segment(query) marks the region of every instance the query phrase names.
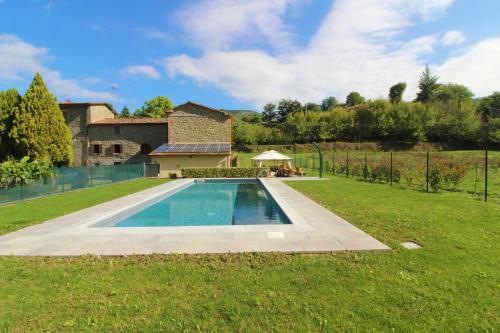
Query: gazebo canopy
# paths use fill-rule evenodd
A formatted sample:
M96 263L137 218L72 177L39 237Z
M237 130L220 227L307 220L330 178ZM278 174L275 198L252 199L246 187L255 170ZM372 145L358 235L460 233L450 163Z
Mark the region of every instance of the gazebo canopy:
M293 159L289 157L278 152L274 150L269 150L257 156L252 158L252 160L257 161L289 161Z

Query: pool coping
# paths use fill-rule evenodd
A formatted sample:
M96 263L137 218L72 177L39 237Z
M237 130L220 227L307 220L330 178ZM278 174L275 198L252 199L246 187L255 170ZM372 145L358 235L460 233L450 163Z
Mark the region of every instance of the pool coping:
M47 255L66 256L87 254L106 255L148 254L155 253L216 253L239 252L322 252L368 250L388 250L387 246L347 222L338 216L282 182L293 179L261 178L261 182L266 189L293 224L220 226L142 227L90 227L110 217L169 193L173 193L193 183L195 179L180 179L120 198L8 234L0 237L0 255Z

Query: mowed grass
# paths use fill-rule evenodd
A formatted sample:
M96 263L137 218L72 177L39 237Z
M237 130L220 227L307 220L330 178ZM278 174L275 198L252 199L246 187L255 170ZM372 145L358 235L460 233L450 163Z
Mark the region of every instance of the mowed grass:
M306 194L392 247L392 251L304 255L262 254L189 255L112 257L46 258L1 257L0 263L0 329L7 331L82 331L119 332L156 331L182 332L201 331L245 332L386 331L407 332L444 331L454 332L475 331L498 331L500 327L499 224L500 206L481 202L459 193L428 194L336 177L328 181L294 182L289 185ZM400 248L398 243L412 239L423 245L423 249L410 251Z
M37 224L82 209L89 207L152 187L163 183L169 180L151 179L139 179L128 181L86 189L34 199L4 206L0 206L0 235L20 229L30 225Z

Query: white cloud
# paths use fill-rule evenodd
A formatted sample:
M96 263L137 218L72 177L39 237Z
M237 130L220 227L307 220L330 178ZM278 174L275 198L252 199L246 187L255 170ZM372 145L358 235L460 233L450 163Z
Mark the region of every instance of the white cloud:
M136 30L142 34L150 38L156 39L168 43L172 42L174 40L173 36L169 33L159 29L153 28L140 28Z
M177 16L179 23L187 33L188 39L195 45L201 46L205 50L226 50L235 44L240 43L256 42L262 39L274 46L281 47L288 47L291 43L292 29L284 23L282 17L294 6L306 0L272 0L258 1L236 0L220 0L216 1L206 0L201 0L190 5L179 12Z
M443 64L436 68L436 72L440 77L440 81L445 82L454 82L466 85L471 88L474 93L478 96L483 96L491 94L493 90L500 90L500 80L498 74L498 70L500 67L500 38L492 38L480 42L469 48L461 55L450 58Z
M36 72L40 72L49 88L58 95L70 98L99 99L102 100L114 100L114 96L109 93L90 90L84 87L76 80L68 79L64 79L59 71L51 69L44 65L44 62L51 59L47 48L37 47L24 41L15 35L7 34L0 34L0 78L6 80L28 80L32 78Z
M451 30L453 31L449 31L442 37L441 42L443 46L457 45L461 44L465 42L465 36L461 31L455 30Z
M96 77L88 77L84 79L83 82L87 84L94 85L102 83L102 78Z
M232 9L226 14L217 2L202 2L190 7L191 19L184 24L190 40L202 50L202 55L198 58L182 55L164 58L165 68L171 76L182 75L195 79L201 84L212 85L241 100L259 106L283 97L297 98L302 101L319 101L330 94L342 100L351 90L357 90L367 97L374 98L387 95L388 88L398 81L408 82L407 99L414 98L418 77L425 63L425 56L432 52L437 40L434 35L421 36L409 41L402 41L399 36L405 29L422 21L432 20L442 15L453 1L449 0L382 0L378 1L362 0L337 0L323 20L318 30L304 49L288 48L293 42L293 35L285 24L287 6L293 2L283 1L255 2L252 15L248 15L249 9L244 1L223 1L224 5ZM265 36L271 44L275 40L284 39L284 43L277 43L276 55L250 46L244 48L238 45L241 39L251 39ZM261 16L273 19L272 28L267 28ZM235 17L234 22L228 17Z
M145 76L155 80L160 79L161 75L160 74L153 66L147 65L132 65L134 66L129 66L123 69L121 72L124 75L129 75L134 76L138 75L141 76Z

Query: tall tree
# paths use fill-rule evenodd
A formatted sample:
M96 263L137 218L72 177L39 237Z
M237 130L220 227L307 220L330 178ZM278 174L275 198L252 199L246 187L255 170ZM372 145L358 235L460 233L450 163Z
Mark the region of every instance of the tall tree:
M391 87L389 91L389 99L391 103L396 104L400 102L402 100L403 94L407 86L405 82L399 82Z
M480 99L479 104L479 111L482 116L484 120L486 120L491 117L496 119L496 117L500 118L500 92L493 92L492 94L486 97Z
M365 98L360 94L358 92L352 91L354 92L349 93L346 98L346 106L349 107L355 106L361 104L365 102Z
M457 84L449 83L447 84L442 84L437 87L432 94L431 99L433 101L447 102L452 100L464 102L462 101L469 101L473 99L474 95L469 88L463 85Z
M272 103L268 103L263 107L262 116L262 120L265 122L272 122L277 120L277 114L276 105Z
M428 65L427 64L420 77L419 86L420 91L417 94L415 101L424 103L429 101L435 91L439 86L437 82L439 77L432 74Z
M277 109L277 121L279 122L283 122L285 121L287 116L290 114L300 111L302 109L302 105L299 101L290 99L282 99L279 103Z
M329 97L324 99L323 100L321 106L322 111L326 111L331 110L338 106L339 103L338 102L336 98L332 96Z
M303 111L312 112L317 112L322 111L321 106L315 103L307 102L309 103L305 103L302 109Z
M127 118L131 116L129 108L125 105L122 110L120 114L120 117Z
M37 73L25 94L22 98L20 107L15 117L11 131L11 137L18 143L17 157L28 156L34 159L48 158L56 166L69 165L72 161L72 136L70 130L66 124L62 113L55 97L50 93L42 79L41 75Z
M148 101L145 101L143 105L138 109L134 113L135 116L155 118L165 118L168 110L173 108L173 104L171 100L164 96L158 96Z
M0 162L6 159L14 153L14 143L10 137L10 133L13 123L15 115L18 111L21 101L21 97L17 91L17 90L12 88L6 91L0 93Z

